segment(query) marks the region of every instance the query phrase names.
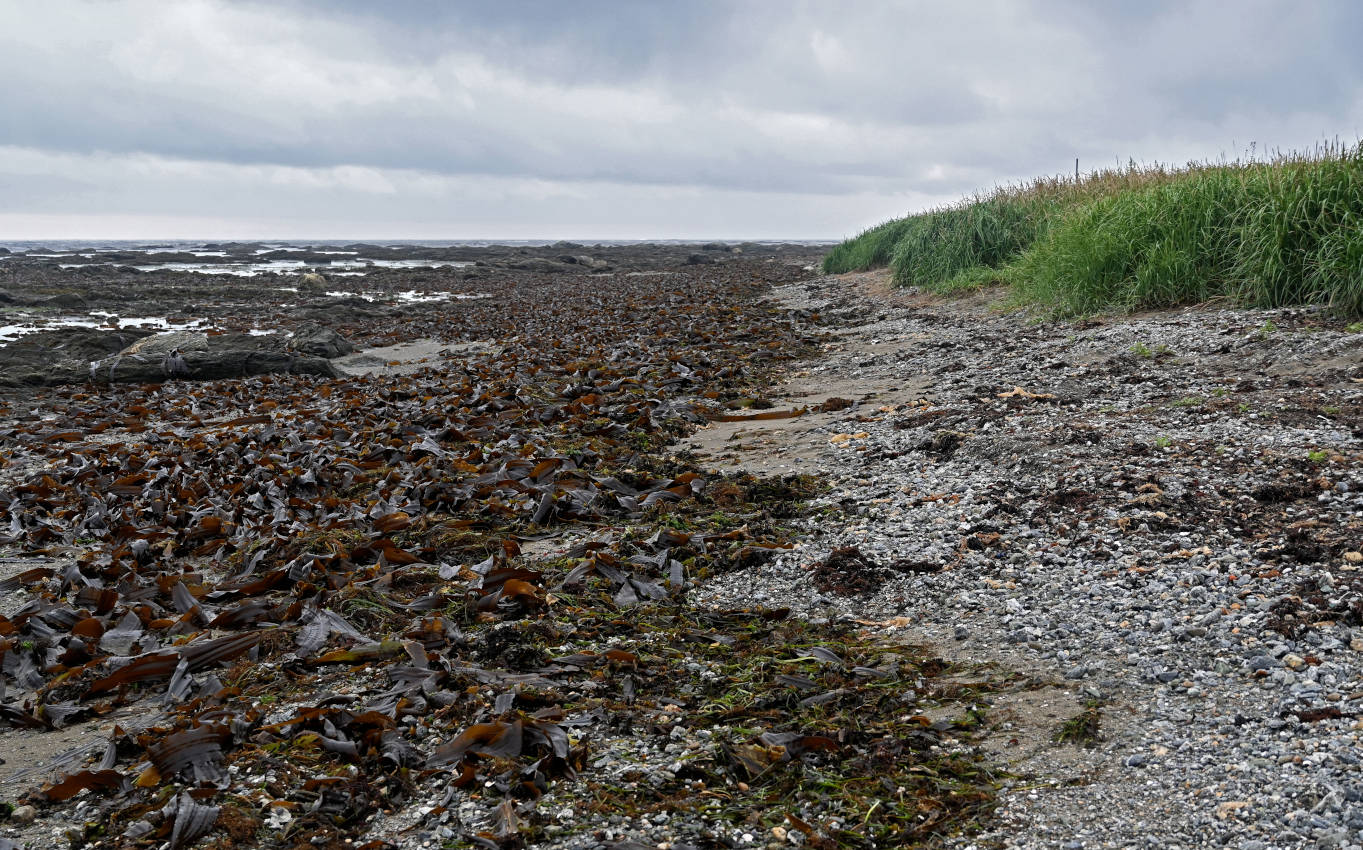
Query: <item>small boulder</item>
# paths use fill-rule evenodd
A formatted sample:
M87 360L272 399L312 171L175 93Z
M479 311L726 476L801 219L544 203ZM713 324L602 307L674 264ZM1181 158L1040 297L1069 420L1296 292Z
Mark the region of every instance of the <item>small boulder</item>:
M691 253L686 260L686 265L696 265L713 264L717 261L711 256L704 253Z
M330 359L354 353L354 345L333 329L314 324L307 324L298 329L288 343L288 350L303 354Z
M34 302L35 306L68 309L76 308L83 309L88 305L85 298L74 292L62 293Z
M561 273L573 270L572 266L540 258L532 258L508 264L509 268L517 270L541 273Z
M154 335L138 340L120 352L121 356L140 354L162 356L174 351L183 353L208 351L209 347L207 333L192 331L174 331Z

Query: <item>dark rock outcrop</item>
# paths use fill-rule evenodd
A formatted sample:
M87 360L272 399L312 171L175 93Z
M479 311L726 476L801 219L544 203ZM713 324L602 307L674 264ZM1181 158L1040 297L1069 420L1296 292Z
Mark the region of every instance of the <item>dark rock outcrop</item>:
M267 350L228 349L183 353L183 358L188 380L227 379L274 373L308 374L329 377L338 377L339 373L326 358L296 355L288 352ZM133 355L115 357L89 363L78 380L92 380L96 382L137 383L156 383L168 380L162 356ZM74 383L68 373L63 380L48 383Z
M88 306L85 298L75 292L66 292L57 294L32 303L36 306L63 309L79 309L83 310Z
M180 334L153 335L150 331L68 328L31 334L0 347L0 386L12 387L56 385L87 382L158 383L176 377L200 381L281 372L335 377L339 375L327 358L284 350L283 337L234 333L204 337L206 345L188 349L171 344ZM134 345L140 341L160 338L167 345ZM178 350L173 369L167 369L168 357Z
M0 374L26 369L43 370L56 361L70 360L83 363L117 354L140 339L153 335L150 331L129 329L113 330L94 328L63 328L28 334L0 347Z
M353 353L356 349L350 342L333 329L310 323L298 329L288 343L287 348L292 351L311 356L333 359Z
M205 332L191 331L173 331L148 336L138 340L119 353L123 355L141 354L146 355L164 355L173 350L177 350L184 354L191 352L209 350L208 336Z

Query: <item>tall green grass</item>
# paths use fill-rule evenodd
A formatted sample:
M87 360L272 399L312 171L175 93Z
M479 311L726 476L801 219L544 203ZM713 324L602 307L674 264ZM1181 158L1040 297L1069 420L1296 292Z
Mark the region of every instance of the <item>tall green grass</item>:
M833 274L891 266L900 285L931 286L977 266L998 267L1016 257L1046 231L1052 221L1073 206L1126 189L1172 180L1177 174L1159 166L1144 168L1132 164L1124 169L1104 169L1077 179L1065 177L1039 178L1029 183L1001 187L948 206L880 224L834 247L823 261L824 272Z
M888 265L896 244L916 218L911 216L886 222L868 229L853 239L846 240L834 247L824 259L823 266L826 273L837 274L852 271L859 271Z
M1247 194L1245 184L1232 169L1215 169L1165 184L1104 197L1073 209L1016 261L1009 274L1018 300L1049 305L1064 313L1077 314L1203 301L1226 293L1234 277L1232 258L1236 255L1235 230L1224 225L1241 214Z
M1350 315L1363 315L1363 144L1327 158L1285 163L1279 168L1264 168L1253 183L1254 193L1239 238L1236 262L1237 296L1247 303L1264 306L1322 302Z
M1363 147L1326 146L1308 154L1281 156L1269 162L1195 164L1183 169L1134 168L1101 172L1080 180L1054 179L1003 189L944 208L886 223L834 249L823 266L830 273L890 265L896 283L945 292L989 281L1010 281L1016 301L1043 305L1064 314L1175 305L1226 297L1247 305L1324 304L1348 314L1363 315Z

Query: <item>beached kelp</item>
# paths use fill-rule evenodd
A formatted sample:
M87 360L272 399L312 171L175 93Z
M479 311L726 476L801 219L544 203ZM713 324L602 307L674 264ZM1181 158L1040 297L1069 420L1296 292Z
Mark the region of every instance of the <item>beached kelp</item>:
M159 386L89 385L45 393L35 411L1 427L3 536L35 564L0 584L5 592L27 590L29 602L0 620L2 723L31 735L136 707L140 718L72 754L58 774L34 777L29 801L46 810L86 793L76 839L106 845L320 846L391 839L381 819L417 800L428 805L407 827L447 830L465 846L512 846L534 840L547 825L535 802L550 794L590 794L601 812L711 798L715 808L697 808L701 830L740 824L769 781L807 793L792 827L840 844L863 843L845 828L849 814L875 807L875 835L932 836L965 829L991 805L991 773L950 740L958 731L913 719L911 702L935 698L921 658L831 626L810 629L775 612L708 613L687 605L686 590L698 577L761 561L791 544L783 525L817 482L712 476L666 454L666 442L735 400L759 395L773 365L812 350L819 330L758 300L771 281L792 278L800 269L752 262L694 274L531 281L485 301L431 308L422 325L457 321L448 334L479 343L443 365L411 374L323 380L294 375ZM692 774L674 770L655 799L609 791L621 777L598 766L602 752L659 747L704 729L714 744ZM897 782L894 802L879 802L881 773ZM382 334L382 317L360 320L370 335Z
M628 653L615 676L628 682L628 699L657 725L663 741L689 740L662 764L649 764L647 747L637 763L620 765L608 778L582 778L555 791L555 801L586 806L601 817L647 818L660 813L734 825L749 833L780 836L798 832L814 847L905 846L969 830L991 811L997 773L968 746L979 706L954 691L953 667L883 634L880 624L811 624L770 609L699 613L655 608L644 611L628 634ZM672 659L688 659L679 672ZM982 682L984 692L1003 685ZM926 712L949 715L944 719L931 719Z
M1012 283L1017 304L1040 304L1064 315L1176 305L1224 297L1249 306L1324 305L1350 316L1363 312L1363 148L1327 146L1306 155L1287 155L1268 162L1194 164L1182 170L1140 169L1102 173L1080 180L1044 180L882 225L880 233L898 235L889 261L897 283L946 293L998 282ZM871 257L855 247L853 240L825 260L825 271L836 272L885 264L883 246ZM848 265L848 257L871 259L866 265Z

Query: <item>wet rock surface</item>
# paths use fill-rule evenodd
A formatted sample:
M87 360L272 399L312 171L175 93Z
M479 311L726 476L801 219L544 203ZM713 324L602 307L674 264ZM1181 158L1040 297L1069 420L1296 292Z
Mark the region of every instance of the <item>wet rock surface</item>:
M986 297L942 304L887 290L872 274L786 287L786 306L840 317L843 338L776 392L796 396L803 381L854 396L857 385L894 376L928 381L918 404L861 404L826 425L824 447L785 453L787 464L834 482L820 516L795 522L809 536L792 551L712 581L703 592L715 604L780 602L813 617L891 622L949 657L999 665L1054 684L1050 708L1004 693L989 696L994 724L984 743L1020 775L1004 783L997 825L959 847L1358 847L1363 818L1360 737L1363 733L1363 478L1359 467L1363 395L1363 334L1320 312L1193 309L1056 324L993 312ZM830 583L850 561L934 563L937 571L877 571L873 590ZM1099 740L1082 749L1036 732L1038 722L1052 730L1095 710ZM778 443L754 451L740 444L709 457L741 469L746 455L784 451Z
M90 379L90 363L117 353L146 335L171 332L206 334L214 357L192 359L191 379L284 371L330 376L332 370L319 360L349 355L357 347L376 347L416 339L469 343L482 335L461 330L465 310L476 323L486 309L503 310L508 283L530 277L549 290L557 279L619 272L651 279L675 273L695 247L686 245L589 246L566 242L537 248L514 246L426 247L355 244L289 249L257 243L213 243L178 252L163 249L98 251L39 248L7 254L0 267L0 387L58 385ZM808 246L747 243L716 255L732 261L809 263L818 257ZM112 373L114 381L157 381L156 364L133 361ZM296 358L251 355L251 351L296 353ZM245 334L274 335L257 341L239 339ZM96 371L109 381L108 362Z

